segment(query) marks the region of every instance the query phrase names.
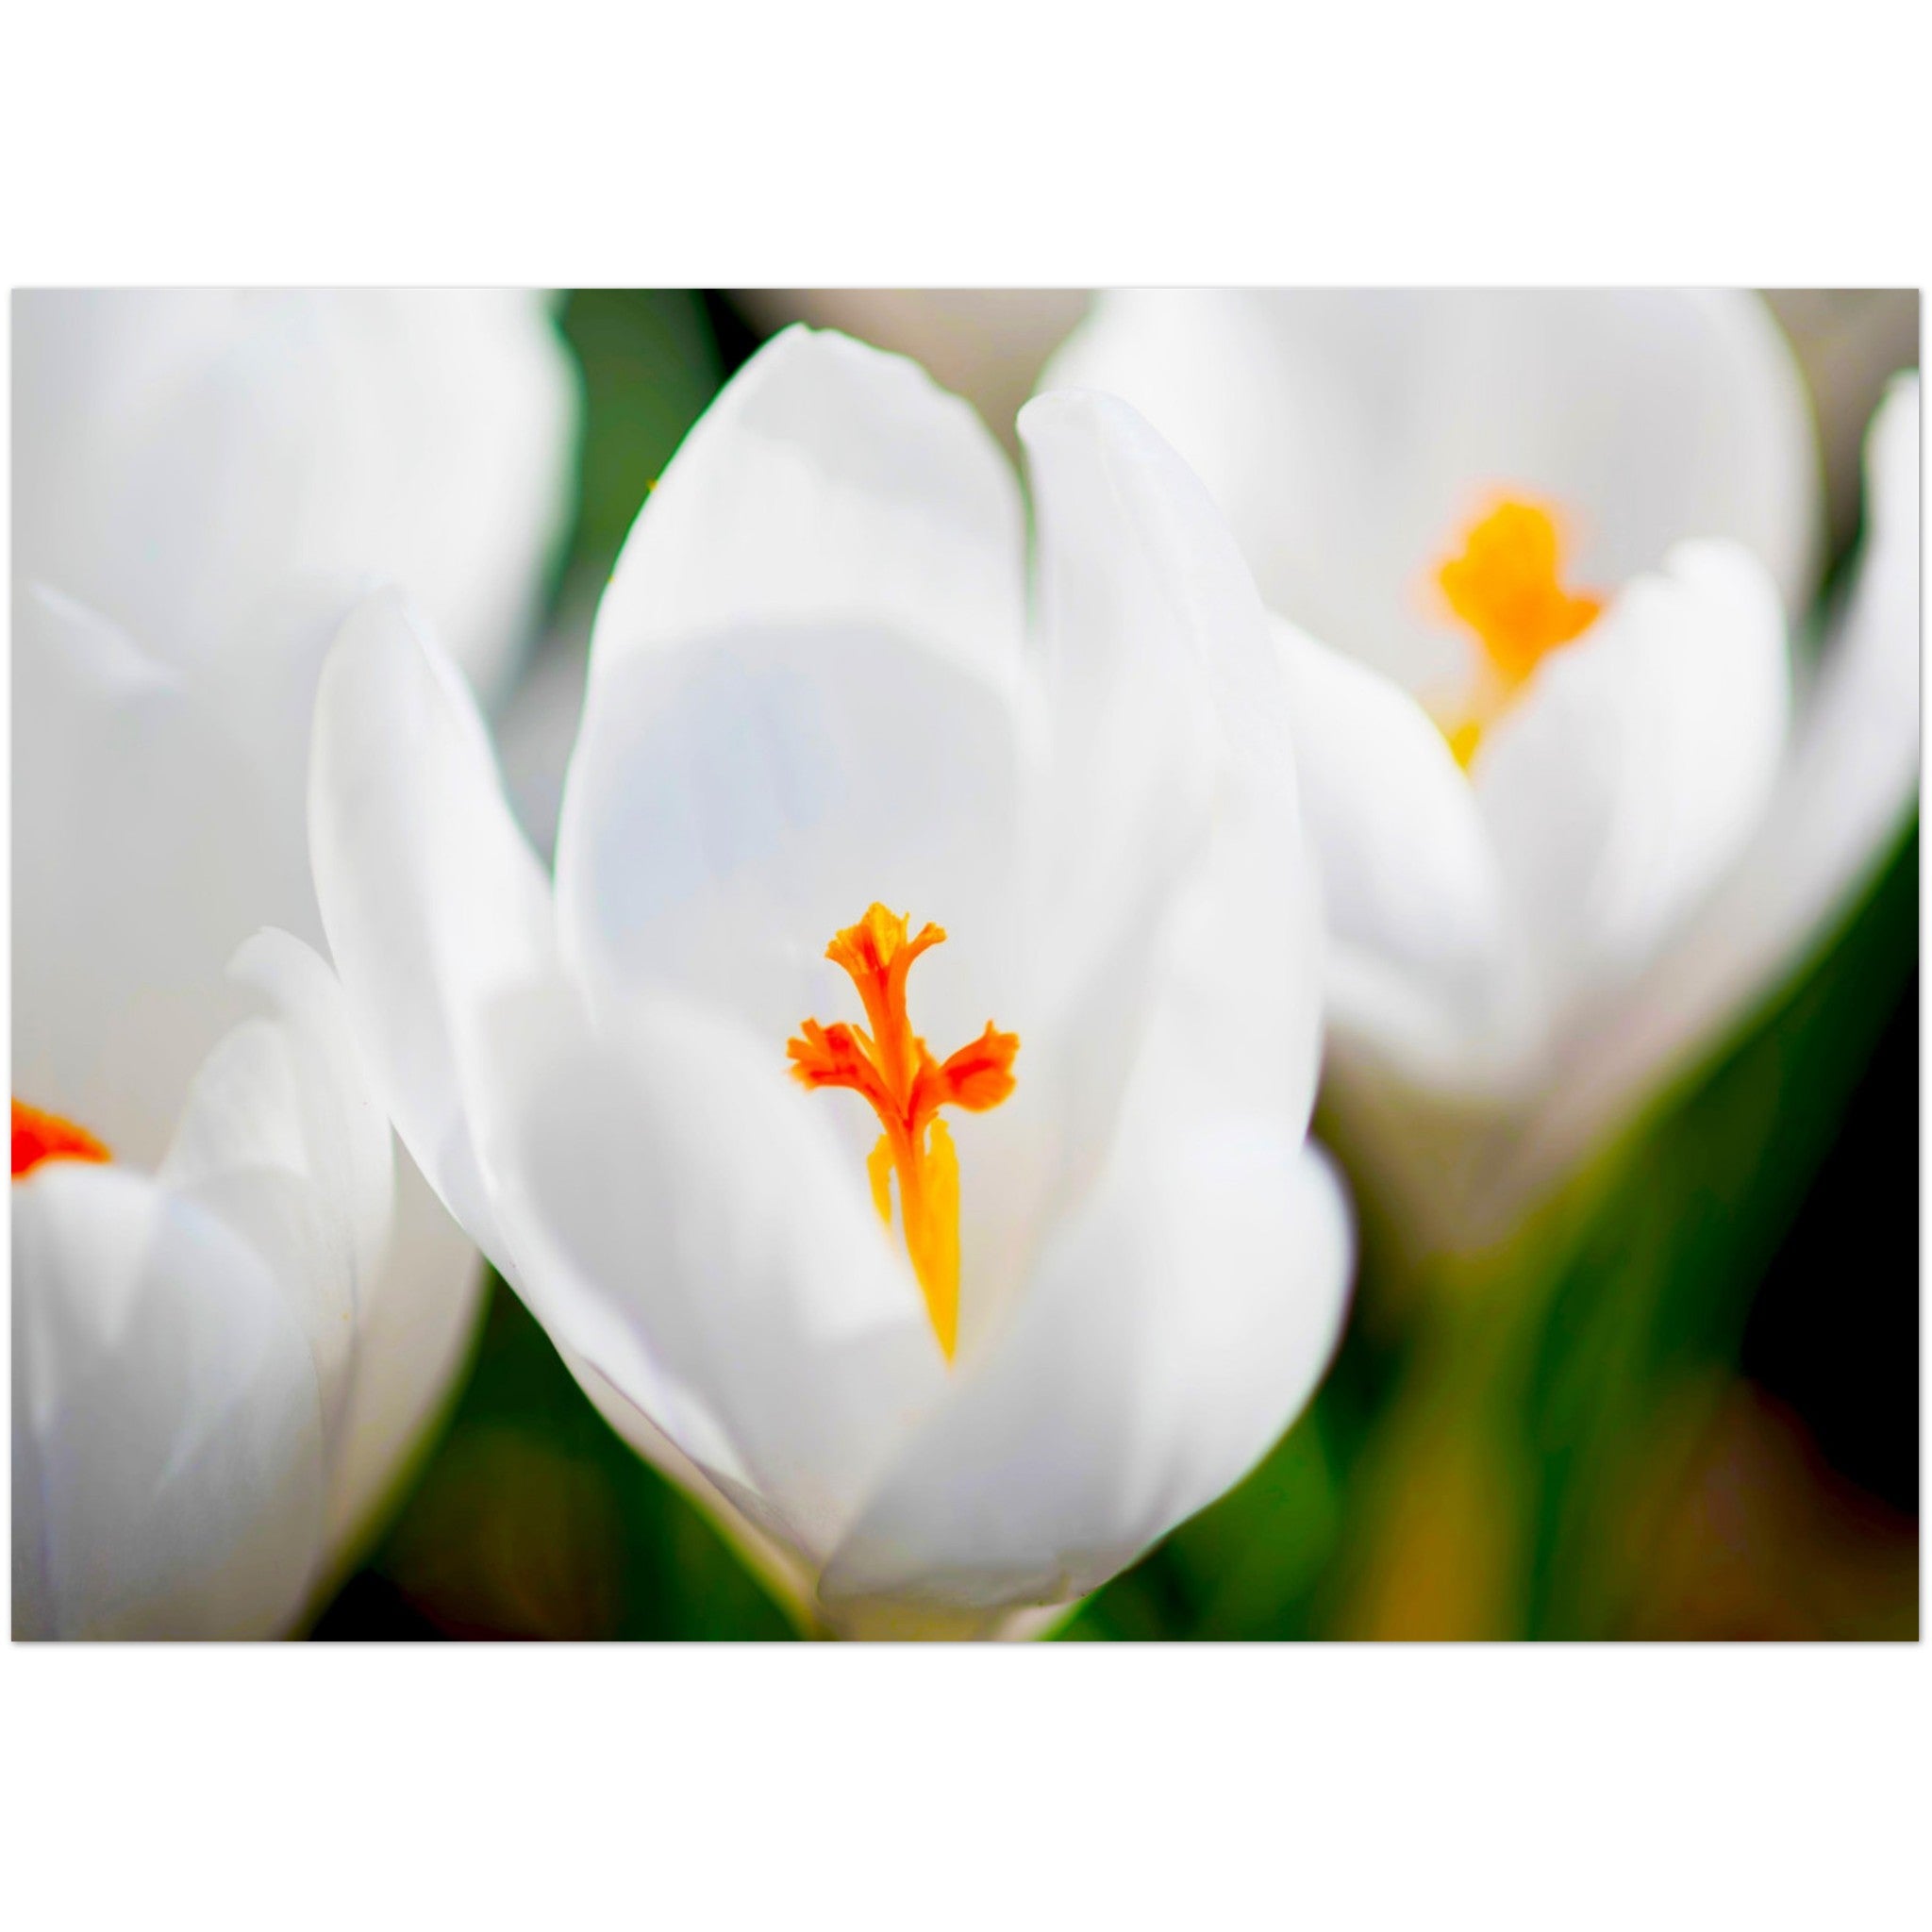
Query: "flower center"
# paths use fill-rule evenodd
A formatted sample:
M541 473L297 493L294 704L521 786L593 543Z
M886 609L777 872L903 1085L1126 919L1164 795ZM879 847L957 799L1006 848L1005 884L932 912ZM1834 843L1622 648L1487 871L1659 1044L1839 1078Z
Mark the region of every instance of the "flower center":
M1020 1044L1017 1035L999 1032L990 1020L982 1035L940 1062L911 1029L906 1008L906 980L913 959L947 936L930 922L908 940L907 920L874 902L858 924L838 931L824 955L850 975L863 1003L870 1029L808 1019L787 1047L793 1075L808 1088L844 1087L861 1094L873 1108L884 1131L866 1162L874 1204L889 1230L892 1220L891 1178L896 1174L904 1241L942 1351L950 1362L957 1344L959 1261L958 1160L949 1130L938 1112L945 1105L981 1112L1001 1105L1015 1089L1012 1064Z
M12 1178L23 1178L45 1161L66 1159L103 1163L111 1160L109 1149L91 1133L59 1116L34 1108L12 1099Z
M1466 769L1473 758L1486 726L1530 675L1547 653L1580 637L1601 613L1601 598L1566 591L1560 580L1560 544L1557 522L1549 509L1534 502L1506 497L1465 532L1461 553L1440 565L1436 580L1455 616L1474 634L1488 663L1483 691L1462 718L1444 727L1454 752Z

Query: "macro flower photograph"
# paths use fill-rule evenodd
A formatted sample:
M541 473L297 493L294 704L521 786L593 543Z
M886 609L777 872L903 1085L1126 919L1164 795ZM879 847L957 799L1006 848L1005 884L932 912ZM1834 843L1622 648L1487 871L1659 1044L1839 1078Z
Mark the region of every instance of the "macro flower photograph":
M1904 289L1175 286L1078 288L21 287L11 295L11 1629L15 1640L755 1641L1859 1641L1918 1638L1919 294Z
M1689 0L1356 8L663 5L71 0L8 18L6 213L8 1622L0 1681L0 1861L16 1920L66 1932L185 1921L201 1932L506 1932L597 1927L921 1931L1827 1932L1924 1924L1932 1701L1923 1615L1921 882L1924 111L1895 6L1756 14Z

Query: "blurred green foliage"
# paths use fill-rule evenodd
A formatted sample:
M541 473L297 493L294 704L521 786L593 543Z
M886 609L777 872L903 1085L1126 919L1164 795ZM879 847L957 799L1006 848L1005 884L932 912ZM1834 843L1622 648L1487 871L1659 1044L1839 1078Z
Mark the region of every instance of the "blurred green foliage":
M1750 1300L1835 1132L1882 1026L1912 975L1917 957L1917 830L1912 830L1836 943L1738 1038L1578 1176L1481 1277L1396 1287L1368 1204L1357 1310L1407 1309L1407 1319L1356 1319L1311 1409L1245 1481L1084 1604L1062 1629L1069 1640L1270 1639L1401 1633L1603 1637L1625 1632L1676 1495L1730 1388ZM503 1283L493 1281L473 1371L441 1438L384 1539L316 1634L783 1640L791 1626L696 1507L625 1446L582 1394L541 1331ZM566 596L601 585L648 489L727 372L705 301L689 291L587 291L572 296L560 323L583 367L586 405L579 511L565 573ZM1847 1229L1843 1266L1857 1267L1857 1230Z
M696 1508L629 1449L589 1403L538 1324L505 1284L493 1276L474 1369L441 1442L368 1568L416 1615L443 1634L509 1638L780 1639L791 1634L786 1619Z
M688 429L721 386L726 371L702 297L691 291L584 290L572 292L562 312L561 328L582 369L585 404L580 456L577 518L570 551L569 575L607 576L641 506Z
M1534 1477L1525 1625L1533 1635L1614 1635L1628 1620L1655 1527L1648 1492L1671 1484L1658 1457L1684 1457L1714 1412L1738 1355L1752 1298L1834 1137L1888 1017L1914 975L1918 927L1918 835L1914 824L1840 939L1702 1082L1659 1115L1553 1279L1524 1368L1524 1450ZM1894 1228L1844 1228L1840 1268L1907 1267L1912 1248ZM1821 1300L1840 1291L1838 1282L1817 1280ZM1915 1219L1916 1202L1899 1200L1901 1221Z

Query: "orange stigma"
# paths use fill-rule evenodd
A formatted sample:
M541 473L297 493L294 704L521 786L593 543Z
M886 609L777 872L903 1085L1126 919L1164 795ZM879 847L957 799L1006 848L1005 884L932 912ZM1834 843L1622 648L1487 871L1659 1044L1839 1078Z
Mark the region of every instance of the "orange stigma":
M108 1147L88 1131L57 1115L12 1099L12 1178L23 1178L44 1162L63 1159L100 1163L111 1160Z
M900 1212L906 1245L941 1349L950 1362L957 1345L959 1274L958 1169L950 1131L938 1111L949 1104L975 1113L999 1106L1015 1089L1012 1064L1020 1044L1017 1035L999 1032L991 1020L980 1037L939 1062L912 1031L906 1008L906 980L913 959L947 936L930 922L908 940L907 920L874 902L858 924L838 931L824 955L851 977L861 998L871 1032L841 1022L826 1027L808 1018L787 1047L794 1076L808 1088L844 1087L863 1095L879 1118L884 1132L866 1162L874 1204L889 1230L891 1224L891 1175L898 1176Z
M1532 502L1506 497L1466 532L1461 554L1441 564L1435 578L1456 617L1474 632L1488 660L1494 702L1485 708L1489 715L1521 687L1547 653L1580 637L1599 616L1603 600L1591 594L1573 594L1561 585L1559 530L1551 510ZM1475 753L1487 716L1480 712L1447 729L1452 748L1466 769Z

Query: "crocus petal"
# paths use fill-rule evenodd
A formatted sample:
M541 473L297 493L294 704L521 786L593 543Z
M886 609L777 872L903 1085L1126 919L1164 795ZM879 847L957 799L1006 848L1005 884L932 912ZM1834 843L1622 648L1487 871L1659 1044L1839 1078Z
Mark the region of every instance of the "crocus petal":
M542 603L545 574L565 533L575 481L579 375L553 318L550 292L525 289L367 291L353 318L368 375L373 420L389 434L395 456L392 484L403 503L380 505L388 529L363 537L354 558L361 572L380 571L408 589L485 703L497 702L515 676ZM409 505L433 505L434 514L408 515ZM393 556L381 540L409 546Z
M863 1618L876 1601L984 1614L1015 1605L1061 1602L1098 1586L1249 1469L1307 1398L1339 1337L1353 1245L1345 1199L1332 1167L1274 1120L1169 1118L1164 1127L1143 1117L1084 1209L1061 1230L1008 1328L903 1455L821 1579L820 1596L836 1617Z
M125 1169L54 1162L13 1186L13 1507L15 1633L49 1637L247 1637L272 1634L289 1620L305 1591L320 1533L324 1477L318 1394L304 1326L260 1255L213 1213Z
M358 1310L358 1337L329 1480L326 1571L340 1575L381 1526L380 1508L408 1479L403 1458L425 1433L440 1404L455 1401L454 1379L475 1334L486 1280L475 1244L446 1210L406 1150L396 1160L394 1216L386 1264Z
M1223 631L1263 628L1251 580L1213 550L1212 512L1184 468L1135 413L1110 397L1069 391L1034 399L1020 419L1040 529L1036 668L1046 692L1052 737L1052 791L1040 812L1052 840L1035 896L1083 953L1105 953L1138 914L1146 891L1164 890L1204 829L1224 743L1210 680L1209 660L1254 639L1222 641Z
M822 627L835 623L922 641L998 675L1011 671L1024 629L1023 515L1010 465L967 404L939 390L917 365L830 333L798 328L774 339L725 389L690 433L636 522L595 620L591 674L592 685L642 649L696 634L773 625Z
M812 1628L814 1568L799 1549L761 1528L726 1493L726 1490L690 1458L640 1407L567 1342L553 1335L559 1355L601 1415L640 1456L682 1491L799 1627Z
M1041 377L1042 391L1077 387L1112 392L1131 403L1168 439L1214 497L1247 557L1266 601L1319 630L1324 610L1301 593L1295 562L1316 553L1298 537L1314 510L1307 485L1294 471L1287 441L1297 432L1319 435L1331 467L1347 458L1357 428L1341 393L1326 414L1308 419L1328 391L1301 373L1293 333L1277 338L1275 313L1248 291L1200 289L1102 291Z
M99 617L54 592L34 587L17 596L13 677L14 1091L87 1124L124 1159L149 1166L160 1159L191 1074L244 1007L224 971L238 942L266 921L300 931L311 926L297 824L264 810L258 782L244 753L173 672Z
M1732 537L1758 556L1793 608L1801 606L1812 581L1821 516L1816 445L1801 377L1776 325L1757 298L1734 291L1123 291L1103 295L1041 381L1107 387L1141 408L1200 474L1232 522L1272 608L1415 687L1457 670L1458 642L1440 626L1428 591L1429 571L1487 496L1500 488L1547 497L1562 508L1574 540L1577 582L1609 589L1659 565L1674 543L1693 537Z
M785 1041L806 1017L839 1018L854 999L850 984L823 956L831 937L878 901L955 935L920 963L916 996L924 1032L950 1043L975 1035L994 1012L1006 1013L1017 922L1011 902L1018 850L1019 733L1008 696L978 675L896 636L853 625L733 632L629 656L594 680L569 781L558 850L558 926L569 961L590 985L610 993L658 988L720 1005L768 1041L782 1067Z
M1898 828L1917 791L1919 772L1920 392L1916 376L1898 380L1874 418L1867 442L1867 542L1845 615L1826 640L1823 663L1803 706L1791 753L1771 809L1740 872L1712 915L1739 983L1762 982L1801 960L1807 945L1856 895Z
M1309 871L1300 839L1288 685L1249 573L1201 485L1139 415L1112 397L1066 391L1039 397L1021 415L1040 522L1040 651L1053 747L1030 854L1028 926L1048 976L1048 1037L1067 1058L1066 1090L1097 1103L1069 1139L1094 1151L1105 1146L1121 1074L1131 1062L1138 993L1190 872L1213 865L1214 841L1236 829L1245 843L1246 931L1238 940L1274 979L1263 1005L1222 1016L1224 1037L1249 1026L1239 1066L1287 1098L1313 1092L1320 992Z
M944 1386L943 1363L908 1266L893 1251L831 1137L759 1041L700 1010L656 1001L628 1008L619 1026L596 1027L573 991L561 986L502 1002L493 1027L488 1156L499 1185L499 1209L531 1307L564 1347L692 1461L758 1527L815 1562L824 1559L891 1448ZM629 1434L624 1408L606 1405Z
M178 1194L208 1208L245 1238L270 1266L281 1291L303 1314L316 1363L326 1438L333 1457L358 1340L360 1311L384 1261L391 1227L392 1187L389 1124L365 1080L341 989L326 965L299 941L271 929L256 935L238 954L231 972L267 994L278 1010L275 1017L247 1020L227 1033L197 1072L159 1178Z
M346 1268L362 1282L374 1277L388 1240L393 1197L388 1121L366 1081L346 1003L333 972L313 951L283 932L264 928L242 947L229 966L232 977L267 996L277 1017L233 1031L223 1045L239 1038L264 1041L280 1058L275 1068L257 1050L236 1062L233 1085L210 1078L210 1064L200 1070L161 1174L179 1189L245 1165L277 1164L316 1189L340 1224Z
M1521 1048L1513 1030L1502 881L1472 790L1437 725L1402 685L1277 620L1275 633L1292 684L1297 773L1311 846L1320 869L1328 933L1329 1025L1391 1058L1420 1082L1464 1082L1504 1068Z
M389 576L407 583L483 688L498 689L528 627L542 564L568 499L577 400L574 374L541 296L519 291L28 291L14 305L20 502L16 568L57 583L129 628L170 664L215 669L224 683L279 637L273 619L292 588L313 579L348 587Z
M1867 543L1844 618L1827 640L1823 666L1800 713L1790 755L1767 811L1737 868L1686 932L1643 979L1612 1024L1591 1039L1553 1101L1536 1137L1545 1164L1565 1160L1608 1117L1801 967L1865 888L1914 806L1920 773L1919 472L1919 385L1916 377L1898 380L1874 422L1867 452Z
M1632 583L1581 640L1544 659L1523 694L1487 736L1471 771L1477 800L1501 864L1513 913L1541 980L1546 1015L1553 1027L1579 1022L1596 1001L1645 965L1740 852L1767 805L1784 748L1790 687L1783 619L1773 584L1749 554L1735 544L1695 543L1673 552L1667 574Z
M315 889L330 948L371 1071L399 1133L445 1205L493 1261L508 1270L469 1123L466 1084L485 1008L505 990L549 975L554 951L549 885L510 815L474 697L461 676L395 592L380 592L357 609L332 649L318 693L308 802Z

